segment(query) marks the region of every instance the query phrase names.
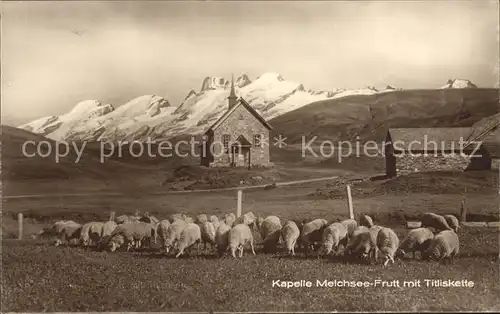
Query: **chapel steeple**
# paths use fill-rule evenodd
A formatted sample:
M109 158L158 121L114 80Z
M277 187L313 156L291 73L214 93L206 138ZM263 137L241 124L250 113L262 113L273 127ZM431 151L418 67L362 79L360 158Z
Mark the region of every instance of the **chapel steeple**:
M228 97L228 110L229 110L235 106L237 102L237 97L235 93L234 84L234 76L232 75L231 85L231 89L230 94Z

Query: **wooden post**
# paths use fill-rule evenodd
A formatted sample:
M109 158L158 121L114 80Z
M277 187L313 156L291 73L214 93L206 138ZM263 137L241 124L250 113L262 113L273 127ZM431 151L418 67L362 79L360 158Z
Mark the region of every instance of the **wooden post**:
M465 205L465 201L463 198L461 201L460 219L461 222L466 222L467 210L466 206Z
M18 213L18 240L22 240L23 236L23 215L22 213Z
M110 213L109 221L114 221L115 219L115 213L116 212L112 211Z
M242 190L238 190L237 195L237 211L236 216L237 218L241 216L242 212Z
M347 184L346 186L347 198L347 202L349 213L349 217L350 219L354 219L353 205L352 200L351 190L350 185Z

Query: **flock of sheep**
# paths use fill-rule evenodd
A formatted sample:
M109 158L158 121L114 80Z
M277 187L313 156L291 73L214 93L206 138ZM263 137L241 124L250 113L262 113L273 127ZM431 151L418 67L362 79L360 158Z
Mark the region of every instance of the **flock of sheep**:
M390 262L394 263L394 258L404 256L408 253L420 252L422 259L452 261L459 251L459 240L457 234L459 226L457 218L451 214L443 216L432 213L426 213L421 216L421 227L410 231L402 242L391 228L374 225L372 218L361 214L358 221L351 219L329 222L324 219L315 219L311 221L297 221L289 220L282 226L280 218L276 216L261 218L250 212L237 218L232 213L220 218L214 215L209 217L203 213L194 219L182 214L175 214L168 220L159 220L147 214L143 216L132 216L124 215L117 217L114 221L100 222L90 222L82 225L72 221L59 221L49 228L45 229L40 233L56 236L56 245L73 242L86 247L91 245L103 250L113 251L121 249L129 251L134 248L150 247L159 241L162 249L167 254L173 251L176 258L184 254L188 248L197 248L199 253L200 245L204 243L205 249L208 243L222 257L227 251L234 257L242 257L245 246L250 249L255 256L253 229L257 230L261 235L264 252L276 252L283 243L289 254L294 256L296 246L304 250L306 257L314 250L318 256L339 255L371 261L378 261L381 256L384 267Z

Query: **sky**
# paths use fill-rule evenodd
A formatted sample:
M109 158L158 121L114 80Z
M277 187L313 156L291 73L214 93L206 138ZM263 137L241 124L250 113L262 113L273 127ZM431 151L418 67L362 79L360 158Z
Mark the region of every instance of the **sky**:
M480 87L497 87L499 80L499 10L497 1L449 1L320 1L316 2L288 1L267 2L197 1L149 1L2 2L1 36L2 82L2 123L19 124L44 116L64 114L82 100L93 99L118 106L140 95L153 94L165 97L173 105L178 106L191 89L198 91L205 76L221 76L227 78L245 73L252 79L266 72L279 72L285 79L302 83L307 88L323 90L338 88L362 88L368 85L383 87L390 85L406 89L441 87L450 78L467 78Z

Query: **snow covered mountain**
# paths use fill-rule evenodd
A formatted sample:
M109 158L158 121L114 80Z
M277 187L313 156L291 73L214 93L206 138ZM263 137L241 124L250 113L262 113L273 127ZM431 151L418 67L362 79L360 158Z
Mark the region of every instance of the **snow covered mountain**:
M477 86L470 81L465 79L449 79L446 85L444 85L439 89L445 89L454 88L458 89L465 88L477 88Z
M103 104L95 100L91 100L78 103L70 112L64 115L45 117L19 127L37 133L41 133L54 140L85 140L89 141L100 140L139 140L168 138L180 135L201 133L219 118L227 109L227 98L230 92L231 81L221 77L206 77L201 84L200 92L190 91L181 104L177 107L172 106L165 98L154 95L147 95L138 97L116 108L108 104ZM379 91L373 87L356 90L347 90L339 89L328 91L321 91L306 89L301 83L285 80L279 73L267 72L252 81L244 74L235 79L235 89L237 96L242 97L262 115L267 120L317 101L354 95L371 95L376 93L393 91L394 87Z

